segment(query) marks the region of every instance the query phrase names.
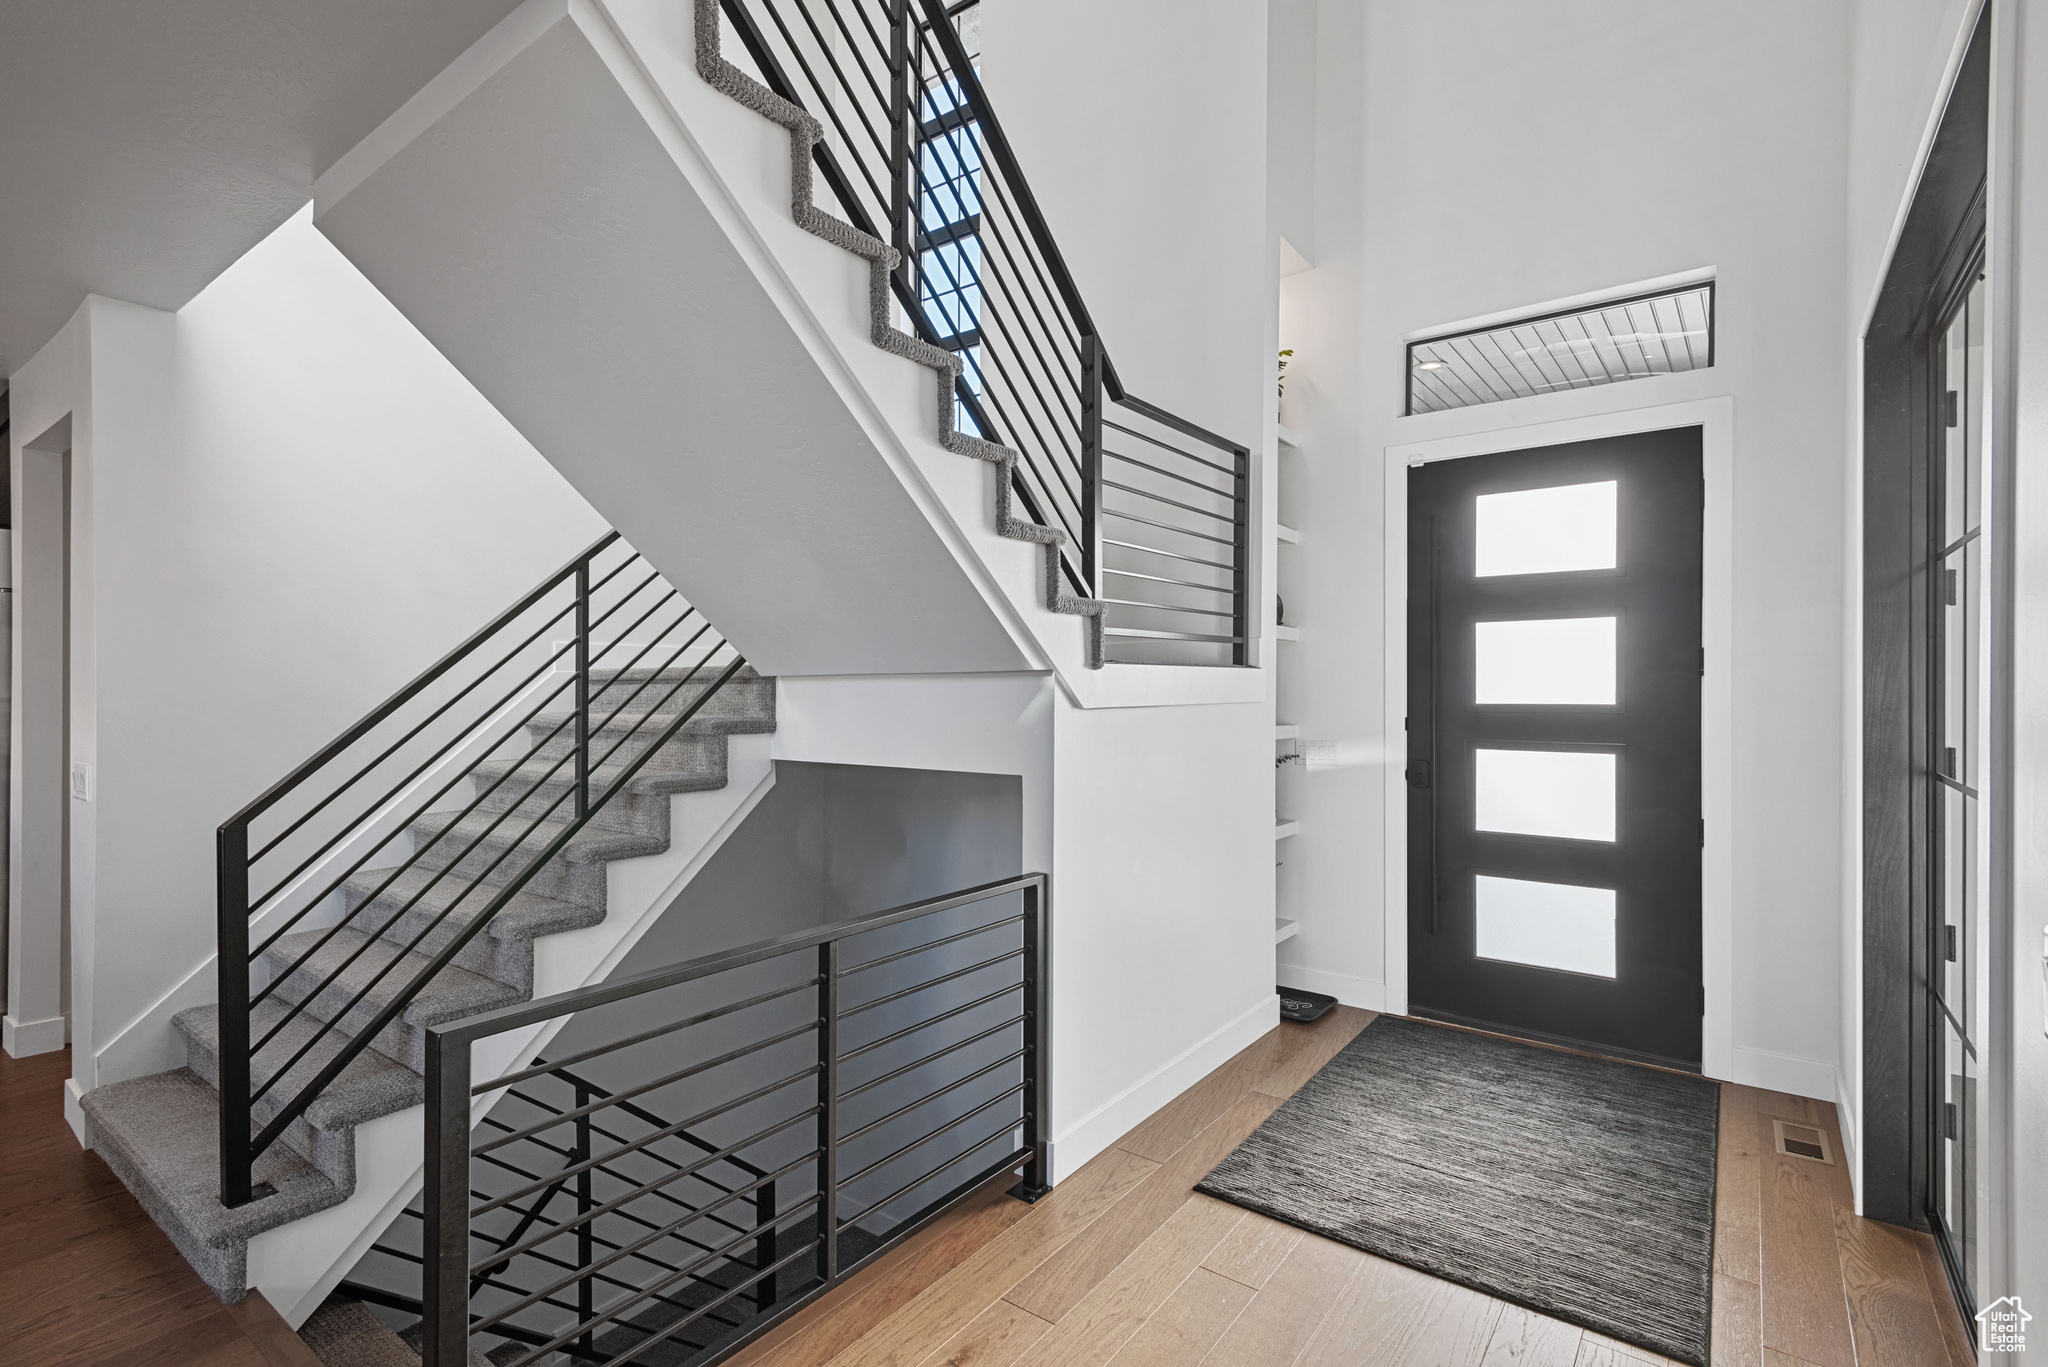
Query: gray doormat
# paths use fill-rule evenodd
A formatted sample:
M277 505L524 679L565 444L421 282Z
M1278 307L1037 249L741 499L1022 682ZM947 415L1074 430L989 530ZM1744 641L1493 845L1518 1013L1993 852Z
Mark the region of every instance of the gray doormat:
M1197 1190L1338 1241L1698 1367L1708 1365L1719 1088L1709 1081L1382 1015L1197 1185Z

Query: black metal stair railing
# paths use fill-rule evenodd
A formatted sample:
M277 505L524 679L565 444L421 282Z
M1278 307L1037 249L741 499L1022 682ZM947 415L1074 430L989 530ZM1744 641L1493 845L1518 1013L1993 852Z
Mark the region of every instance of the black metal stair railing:
M221 1198L230 1207L260 1196L252 1168L331 1084L411 1007L520 894L545 873L557 907L582 901L592 922L602 917L602 864L581 877L553 862L578 835L633 833L608 827L628 786L700 716L712 722L724 687L746 664L720 635L626 543L610 532L222 825L217 836L217 897ZM519 995L479 974L468 981L497 999L447 1004L452 1015Z
M417 1269L424 1367L460 1367L477 1351L522 1367L554 1360L706 1367L738 1350L996 1178L1022 1170L1012 1195L1033 1201L1047 1190L1049 907L1045 875L1020 876L428 1029L426 1159L417 1249L392 1245L401 1275ZM473 1077L473 1058L549 1031L548 1060L501 1077ZM382 1287L364 1297L412 1308L415 1298Z
M904 326L963 360L954 393L960 428L1018 451L1013 492L1029 518L1067 533L1061 568L1074 593L1106 600L1106 651L1129 662L1243 664L1247 661L1246 573L1250 552L1249 449L1127 393L981 82L958 20L974 6L934 0L719 0L737 52L769 90L817 116L827 135L812 151L820 178L847 223L894 246L902 259L890 282ZM1134 445L1153 471L1128 463ZM1104 442L1127 436L1123 456Z

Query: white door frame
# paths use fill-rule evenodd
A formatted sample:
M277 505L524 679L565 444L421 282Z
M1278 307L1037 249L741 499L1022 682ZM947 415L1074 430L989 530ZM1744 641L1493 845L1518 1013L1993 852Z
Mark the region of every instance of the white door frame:
M1732 685L1734 398L1724 396L1499 428L1385 447L1385 734L1403 749L1407 688L1407 470L1415 464L1688 426L1701 426L1705 485L1702 643L1706 653L1701 712L1703 849L1702 856L1703 981L1705 989L1702 1070L1708 1078L1733 1079L1733 689ZM1407 785L1403 760L1391 754L1384 768L1386 825L1384 829L1386 1009L1399 1014L1408 1010Z

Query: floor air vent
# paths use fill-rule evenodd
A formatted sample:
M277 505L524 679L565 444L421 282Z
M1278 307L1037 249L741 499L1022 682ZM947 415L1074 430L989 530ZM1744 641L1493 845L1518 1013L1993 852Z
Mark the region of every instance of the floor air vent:
M1833 1161L1825 1132L1817 1128L1781 1120L1774 1120L1774 1130L1777 1153L1813 1160L1832 1165Z

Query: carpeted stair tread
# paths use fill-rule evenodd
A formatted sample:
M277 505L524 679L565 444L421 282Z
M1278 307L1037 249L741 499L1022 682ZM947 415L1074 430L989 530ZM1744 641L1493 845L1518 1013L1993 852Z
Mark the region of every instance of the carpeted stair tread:
M485 799L485 804L500 809L510 804L515 796L526 801L543 796L549 803L574 788L573 766L558 763L555 755L517 761L486 760L478 764L474 771L486 789L509 773L513 775ZM680 765L652 762L629 780L623 791L632 794L665 794L722 789L727 779L724 762L709 758L700 764ZM591 773L592 802L625 772L625 764L604 764ZM566 800L557 811L559 815L572 809Z
M355 928L369 933L410 902L410 907L383 935L407 943L430 922L448 911L447 927L466 925L502 891L504 884L490 882L475 883L416 867L402 870L367 870L352 876L343 886ZM482 934L504 941L527 940L599 924L605 912L521 888L502 907Z
M290 1017L288 1006L269 998L251 1010L251 1042L259 1040L283 1023L275 1037L255 1054L251 1067L252 1083L259 1085L310 1041L313 1047L253 1104L258 1123L267 1124L298 1091L341 1052L353 1036L338 1030L320 1034L322 1022L308 1011ZM424 1102L423 1078L410 1067L372 1048L364 1048L302 1113L308 1123L325 1131L363 1123ZM181 1012L172 1023L187 1038L191 1066L210 1086L218 1087L219 1022L217 1005L208 1005Z
M571 826L572 822L480 811L463 816L450 825L445 817L425 818L415 823L422 864L439 867L459 857L467 860L495 858L502 851L516 846L538 853ZM625 831L592 825L572 836L555 856L573 864L597 864L625 858L662 853L668 848L668 836Z
M428 955L405 951L403 944L343 926L325 930L298 932L281 938L264 955L278 973L290 972L275 995L295 1001L318 988L318 995L306 1011L330 1020L361 992L362 996L342 1024L350 1032L360 1031L376 1013L400 996L407 985L432 962ZM525 999L521 989L450 964L424 985L399 1015L399 1019L418 1030ZM397 957L402 963L380 977L380 972Z
M255 1160L255 1180L274 1192L232 1210L219 1202L219 1094L189 1067L97 1087L81 1100L97 1150L206 1280L216 1288L243 1288L247 1238L341 1203L350 1192L284 1145L273 1145Z
M299 1335L324 1367L419 1367L422 1358L417 1346L416 1328L403 1333L394 1331L366 1305L338 1293L313 1313L299 1330ZM491 1360L474 1349L470 1350L468 1367L497 1367Z

